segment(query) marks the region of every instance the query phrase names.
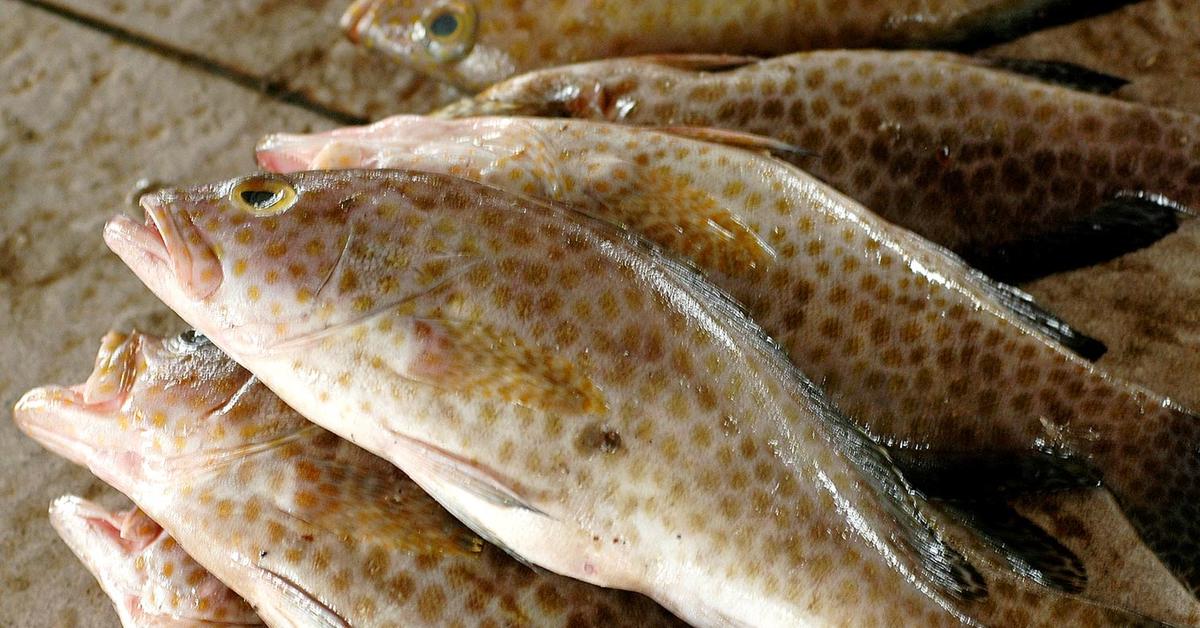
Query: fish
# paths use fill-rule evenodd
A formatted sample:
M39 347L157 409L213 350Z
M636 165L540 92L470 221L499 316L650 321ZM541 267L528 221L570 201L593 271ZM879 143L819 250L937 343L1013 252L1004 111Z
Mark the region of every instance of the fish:
M1050 25L1110 11L1131 0L1101 0L1085 4L1063 0L926 0L919 3L890 0L858 0L836 3L813 0L783 0L697 1L690 4L580 1L547 3L492 0L357 0L345 11L340 24L350 40L388 55L409 67L466 90L475 91L516 73L563 63L646 53L721 53L769 55L821 48L940 47L975 50Z
M975 621L1020 624L1131 621L1132 615L1050 592L1025 589L943 542L933 513L880 448L837 411L729 297L637 235L564 206L443 174L401 170L347 170L253 175L220 183L161 191L142 198L146 223L121 214L106 225L106 243L159 298L304 416L394 463L476 533L530 564L593 584L644 593L693 625L958 625Z
M1138 462L1194 478L1193 458L1180 449L1177 463L1146 439L1194 438L1194 415L1171 401L1099 371L1072 353L1095 357L1103 349L1035 305L1027 294L988 280L946 252L883 220L784 162L743 150L755 137L726 136L733 146L708 144L669 133L577 120L514 119L432 120L418 116L396 116L373 125L302 136L275 134L259 142L258 161L266 170L287 172L311 168L416 168L452 174L572 204L597 217L634 229L705 271L709 280L735 297L847 414L893 451L901 466L928 479L912 478L925 492L945 492L944 478L971 471L968 489L948 491L976 502L994 492L1046 492L1055 478L1084 487L1097 479L1093 465L1155 548L1169 555L1177 538L1187 538L1187 514L1145 496ZM1047 582L1125 605L1153 604L1150 597L1124 598L1123 590L1069 580ZM1095 551L1079 557L1096 568L1109 563L1108 553ZM1181 555L1171 565L1186 575L1194 559ZM1051 570L1065 555L1038 558ZM1155 404L1163 408L1158 419L1142 419ZM1112 399L1117 405L1100 409L1096 401ZM1136 454L1132 442L1147 442L1147 449ZM1002 400L999 390L1009 390L1014 399ZM1057 394L1057 385L1080 394ZM1110 462L1105 451L1122 448ZM947 370L957 371L953 378L936 375Z
M593 216L632 229L705 272L706 279L733 296L843 412L890 452L912 482L928 495L989 504L1023 493L1036 494L1103 483L1116 497L1136 529L1194 591L1197 583L1195 540L1200 537L1186 506L1196 498L1200 436L1196 415L1169 399L1106 374L1089 363L1104 347L1038 307L1021 290L989 280L948 252L886 221L802 171L760 150L777 148L771 140L729 134L722 145L657 130L587 121L528 118L431 119L419 116L397 116L372 125L310 135L275 134L260 141L257 158L264 169L284 171L335 168L409 168L436 171L570 204ZM1031 548L1047 584L1072 592L1093 591L1108 600L1104 582L1091 586L1076 574L1055 573L1062 561L1104 565L1107 553L1043 555L1040 543ZM1148 597L1128 600L1115 592L1125 605L1151 603ZM1148 477L1172 478L1159 487L1144 480Z
M77 496L65 495L53 501L48 512L53 527L93 575L110 598L125 628L142 628L176 626L261 626L262 622L247 603L189 556L175 540L143 512L136 508L117 513Z
M642 596L599 588L552 574L534 572L470 532L392 465L307 421L199 333L189 330L167 339L136 332L111 332L104 338L92 375L84 385L42 387L26 393L17 403L13 414L18 427L52 451L84 466L132 499L141 510L123 523L72 500L58 508L74 539L101 538L118 546L105 550L104 564L130 566L129 542L112 536L136 523L137 538L152 542L140 556L149 587L175 585L186 603L201 603L188 595L193 578L210 582L195 561L249 602L267 624L293 626L354 626L389 625L684 626L681 622Z
M793 54L772 59L730 63L702 55L613 59L546 69L518 76L441 110L440 116L521 115L580 118L658 127L714 127L769 136L803 150L780 155L890 220L950 249L999 280L1016 283L1060 271L1091 265L1150 245L1174 231L1200 207L1200 115L1133 103L1061 86L1062 82L1111 90L1122 81L1066 64L971 57L943 52L839 50Z

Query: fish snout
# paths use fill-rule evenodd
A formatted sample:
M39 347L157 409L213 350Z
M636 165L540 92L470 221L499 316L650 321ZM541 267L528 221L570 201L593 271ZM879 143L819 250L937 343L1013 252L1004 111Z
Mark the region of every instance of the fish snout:
M91 448L88 436L97 416L84 400L82 386L67 387L57 386L46 386L31 390L21 397L15 405L13 411L14 422L20 430L56 454L81 465L87 465Z
M224 278L220 262L213 248L186 212L172 210L170 206L173 199L171 191L161 191L143 195L139 201L147 217L146 227L158 236L178 282L188 296L195 300L204 299L216 291Z

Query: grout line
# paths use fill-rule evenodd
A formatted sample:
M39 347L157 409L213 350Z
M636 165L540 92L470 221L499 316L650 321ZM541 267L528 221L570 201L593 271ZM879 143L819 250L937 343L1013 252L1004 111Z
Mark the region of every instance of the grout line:
M180 63L261 93L268 97L306 110L345 125L358 125L368 122L367 118L335 109L288 88L284 82L255 75L186 50L160 42L117 25L110 24L71 9L54 5L44 0L14 0L33 8L43 11L85 27L99 31L124 43L160 54Z

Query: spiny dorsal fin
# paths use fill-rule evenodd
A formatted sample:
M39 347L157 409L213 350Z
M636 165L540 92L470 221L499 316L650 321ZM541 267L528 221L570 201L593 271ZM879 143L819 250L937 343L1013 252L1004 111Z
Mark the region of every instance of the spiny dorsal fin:
M703 72L718 72L732 70L761 61L759 57L743 55L721 54L659 54L657 55L644 55L631 58L631 60L648 63L681 70Z
M649 127L653 130L678 136L753 151L759 151L788 160L817 155L815 153L777 139L751 133L710 127L672 126Z

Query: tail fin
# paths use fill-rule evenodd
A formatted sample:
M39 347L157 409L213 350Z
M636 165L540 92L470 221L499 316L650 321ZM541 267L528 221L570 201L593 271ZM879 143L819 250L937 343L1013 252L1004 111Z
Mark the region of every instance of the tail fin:
M1149 409L1140 417L1128 422L1126 429L1096 443L1092 451L1094 460L1102 471L1104 485L1109 489L1131 523L1146 544L1172 573L1192 592L1200 594L1200 416L1165 401L1161 406Z

